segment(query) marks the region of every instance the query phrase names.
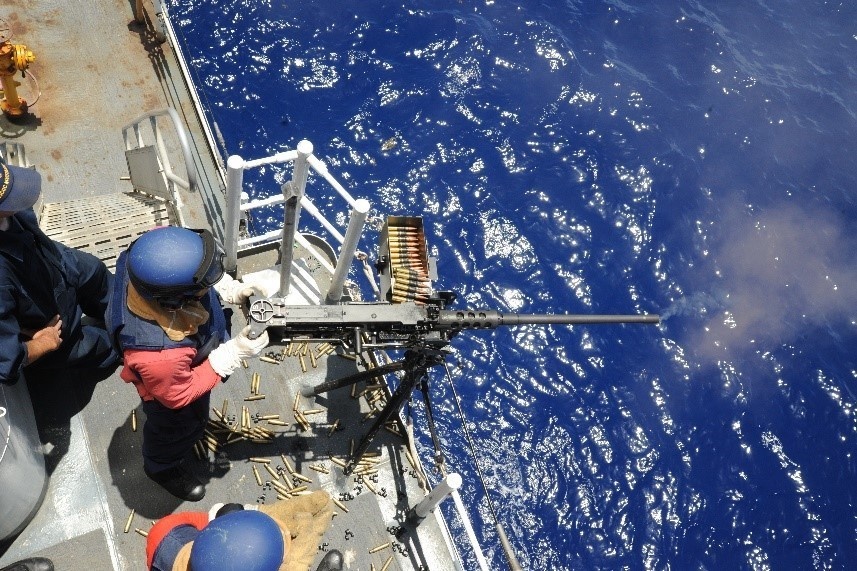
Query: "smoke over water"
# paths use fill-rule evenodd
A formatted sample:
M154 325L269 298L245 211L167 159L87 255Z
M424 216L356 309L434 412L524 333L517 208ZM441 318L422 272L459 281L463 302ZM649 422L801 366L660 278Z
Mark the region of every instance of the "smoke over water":
M855 240L847 233L846 223L838 213L826 208L781 205L748 213L748 209L721 213L720 239L711 252L716 278L708 284L708 291L700 292L677 307L670 309L668 314L682 314L693 308L703 320L702 327L696 328L688 341L690 347L701 359L732 360L749 351L766 351L797 340L804 335L813 335L833 324L847 324L852 327L857 316L857 270L854 253Z

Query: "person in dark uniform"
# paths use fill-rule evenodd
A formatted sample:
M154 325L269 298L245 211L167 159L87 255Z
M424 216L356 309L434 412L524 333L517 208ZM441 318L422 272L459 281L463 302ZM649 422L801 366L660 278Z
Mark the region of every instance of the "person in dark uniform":
M188 501L198 501L204 497L205 487L184 465L182 460L202 436L209 414L210 392L219 381L224 380L240 365L242 359L258 355L268 344L267 332L253 340L248 337L249 327L230 340L220 300L238 304L254 292L252 287L224 273L222 250L210 231L165 226L149 231L136 240L117 260L115 285L109 301L106 319L111 338L123 355L124 365L120 377L135 386L142 400L145 415L142 450L145 474L175 496Z
M68 247L47 237L40 229L33 208L41 191L41 177L36 171L0 163L0 383L14 384L24 368L108 367L116 363L119 354L114 351L104 326L82 322L83 314L101 322L106 308L113 276L102 262L94 256Z

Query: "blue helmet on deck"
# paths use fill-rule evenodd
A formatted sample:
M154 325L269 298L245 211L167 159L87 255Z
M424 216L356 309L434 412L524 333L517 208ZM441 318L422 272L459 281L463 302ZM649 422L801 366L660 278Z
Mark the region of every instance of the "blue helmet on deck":
M130 280L141 295L157 301L167 307L178 307L221 279L224 273L223 258L225 253L211 232L207 230L199 230L176 227L163 227L148 231L129 246L127 257L127 269Z
M279 569L285 556L285 543L282 531L274 519L262 512L253 510L231 512L215 518L203 529L193 542L190 557L190 568L194 571L275 571Z

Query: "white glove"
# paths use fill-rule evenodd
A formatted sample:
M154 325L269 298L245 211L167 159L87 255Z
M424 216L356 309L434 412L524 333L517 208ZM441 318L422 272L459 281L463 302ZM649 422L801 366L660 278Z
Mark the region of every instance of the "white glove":
M250 326L248 324L238 336L220 345L209 354L208 359L215 372L222 377L230 376L240 365L243 358L254 357L260 354L264 348L268 346L269 342L267 331L263 332L257 339L249 339Z
M254 293L254 288L250 285L234 279L229 274L224 273L222 278L218 282L213 285L213 287L223 301L232 304L241 304Z
M242 279L244 284L250 287L264 297L271 297L278 293L280 285L280 272L272 269L266 269L245 275Z

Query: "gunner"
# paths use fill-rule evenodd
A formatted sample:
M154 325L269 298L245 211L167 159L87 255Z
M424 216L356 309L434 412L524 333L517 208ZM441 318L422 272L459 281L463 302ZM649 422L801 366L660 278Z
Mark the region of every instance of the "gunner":
M136 240L117 259L115 283L106 316L111 338L125 359L120 377L135 386L142 400L145 414L142 451L146 475L175 496L187 501L198 501L204 497L205 487L183 463L183 459L201 437L208 418L210 391L220 381L224 381L241 363L242 359L257 356L268 344L267 332L253 340L248 337L249 327L230 340L221 300L231 303L241 303L254 292L253 285L236 280L224 272L223 251L210 231L166 226L149 231Z

